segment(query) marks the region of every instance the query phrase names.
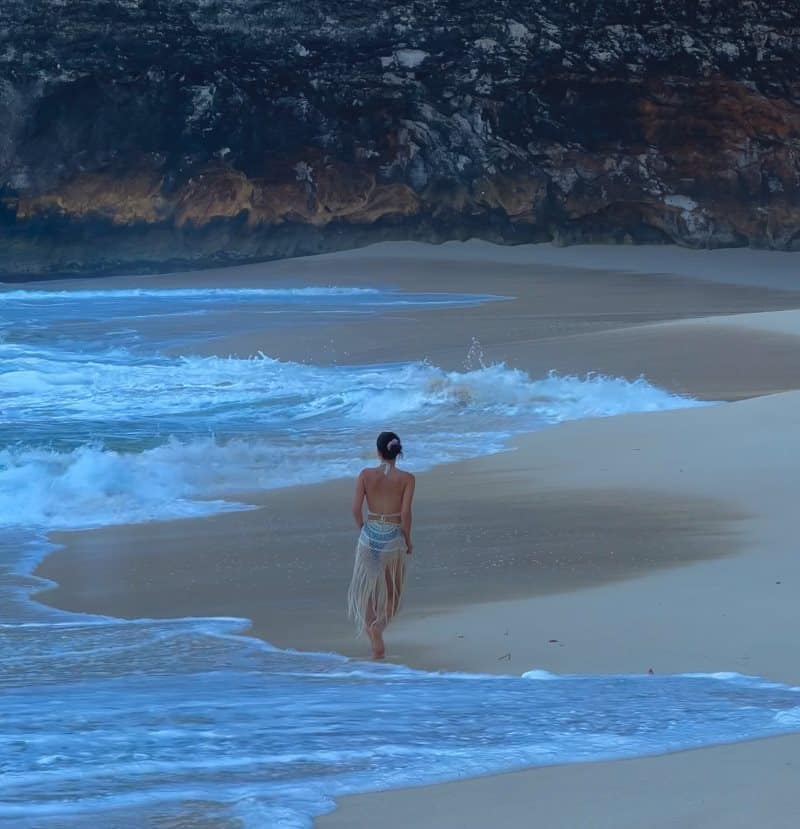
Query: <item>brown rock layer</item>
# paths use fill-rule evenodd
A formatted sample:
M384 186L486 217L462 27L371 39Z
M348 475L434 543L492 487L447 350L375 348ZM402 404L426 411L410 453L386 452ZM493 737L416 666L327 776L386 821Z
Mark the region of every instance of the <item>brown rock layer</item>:
M51 0L7 0L9 24L0 37L0 277L201 265L304 253L388 238L447 239L478 235L498 241L671 241L694 246L751 245L791 250L800 248L800 14L789 0L756 0L734 7L719 0L597 0L593 2L494 0L477 4L352 2L295 4L161 0L111 5L89 0L66 7Z

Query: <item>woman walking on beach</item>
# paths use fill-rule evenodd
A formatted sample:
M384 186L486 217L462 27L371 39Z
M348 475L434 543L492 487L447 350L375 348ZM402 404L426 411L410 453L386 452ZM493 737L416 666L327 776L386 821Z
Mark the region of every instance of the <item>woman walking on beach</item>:
M415 485L414 475L396 468L396 461L402 450L400 439L394 432L381 432L377 439L378 466L362 470L357 479L352 512L360 533L356 549L354 568L347 599L349 616L355 620L359 632L364 631L370 639L374 659L382 659L384 654L383 630L399 609L405 576L405 557L412 553L411 531L412 517L411 508ZM368 507L367 519L363 518L363 506L365 499Z

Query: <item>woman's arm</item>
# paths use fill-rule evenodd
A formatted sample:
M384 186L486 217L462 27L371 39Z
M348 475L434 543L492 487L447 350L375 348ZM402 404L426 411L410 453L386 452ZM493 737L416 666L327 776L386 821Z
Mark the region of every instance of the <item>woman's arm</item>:
M407 545L407 552L410 556L413 550L411 538L412 516L412 503L415 487L415 479L413 475L409 474L409 480L403 492L401 511L401 529Z
M363 470L357 478L352 507L352 514L359 531L363 526L364 522L363 517L363 502L366 495Z

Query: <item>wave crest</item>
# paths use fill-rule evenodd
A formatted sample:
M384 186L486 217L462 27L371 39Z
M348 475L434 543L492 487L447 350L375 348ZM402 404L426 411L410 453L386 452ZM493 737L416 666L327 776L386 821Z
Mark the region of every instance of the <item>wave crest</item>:
M425 362L384 367L316 366L274 360L208 357L128 359L119 354L88 358L40 355L13 360L0 379L7 433L26 433L29 439L0 451L0 525L72 527L200 515L241 506L223 500L236 493L309 483L350 475L366 460L352 450L355 445L370 449L374 431L388 422L402 422L414 468L500 451L509 436L566 420L700 405L647 383L597 375L582 378L552 374L537 380L502 364L461 372L448 372ZM308 462L308 444L314 445L314 464ZM47 437L39 444L33 438L37 433Z

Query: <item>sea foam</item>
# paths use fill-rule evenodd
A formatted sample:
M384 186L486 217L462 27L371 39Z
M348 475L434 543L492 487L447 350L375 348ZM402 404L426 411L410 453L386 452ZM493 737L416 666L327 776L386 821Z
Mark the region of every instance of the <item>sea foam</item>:
M552 374L539 380L501 364L465 371L446 371L424 362L383 366L314 366L262 357L247 359L208 357L139 357L118 349L112 353L88 355L40 351L6 359L0 371L3 419L0 434L7 448L0 450L0 525L72 527L201 515L235 506L222 500L232 493L311 483L353 474L365 460L352 446L368 447L383 423L400 421L412 436L408 460L415 469L501 450L509 436L566 420L692 406L698 403L656 388L643 379L632 381L595 375L582 378ZM307 446L313 442L315 461L309 465Z
M106 301L138 299L142 298L172 302L177 299L207 299L213 301L222 298L235 300L309 298L329 297L346 298L380 295L388 291L372 288L329 286L306 286L298 288L143 288L89 290L83 289L61 290L19 290L15 289L0 291L0 302L49 302L58 301L81 302L98 299Z
M4 626L0 640L4 717L0 723L0 762L4 786L0 820L21 829L81 828L89 820L102 825L146 825L157 819L191 825L213 816L221 822L238 819L246 829L309 827L314 816L332 808L333 798L364 790L423 784L526 767L647 755L797 731L800 690L743 676L562 676L530 672L524 677L415 672L398 666L357 663L332 654L302 654L278 650L238 635L240 620L189 619L169 621L102 621L62 624Z

